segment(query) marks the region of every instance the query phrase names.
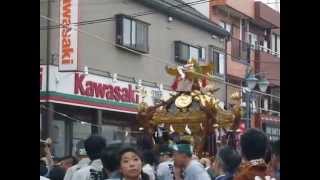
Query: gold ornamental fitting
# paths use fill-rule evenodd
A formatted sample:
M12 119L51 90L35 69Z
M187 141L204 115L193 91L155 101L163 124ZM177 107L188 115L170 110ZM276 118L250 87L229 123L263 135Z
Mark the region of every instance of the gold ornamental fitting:
M178 108L185 108L189 106L192 102L192 97L188 95L184 95L186 94L182 95L177 98L176 97L175 104Z
M231 95L231 99L236 100L240 100L241 98L241 96L239 92L236 92Z

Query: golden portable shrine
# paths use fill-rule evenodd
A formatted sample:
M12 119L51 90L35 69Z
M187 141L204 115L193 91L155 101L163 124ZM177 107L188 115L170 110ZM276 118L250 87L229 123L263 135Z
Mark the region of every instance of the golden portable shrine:
M232 108L229 110L225 110L225 107L221 107L220 100L215 97L215 92L219 90L215 88L213 83L208 83L209 73L213 73L213 64L200 65L192 58L186 65L170 68L172 67L166 67L166 72L170 75L175 77L175 80L171 87L173 91L170 98L166 100L162 100L153 106L148 106L143 100L138 107L138 121L143 128L145 133L151 137L154 135L158 128L164 129L172 135L174 134L180 138L189 140L194 146L195 153L199 156L203 156L204 154L215 155L217 143L215 130L223 130L226 134L226 143L234 147L235 147L235 135L237 132L240 122L241 112L240 101L241 97L239 93L235 93L231 95L232 103Z

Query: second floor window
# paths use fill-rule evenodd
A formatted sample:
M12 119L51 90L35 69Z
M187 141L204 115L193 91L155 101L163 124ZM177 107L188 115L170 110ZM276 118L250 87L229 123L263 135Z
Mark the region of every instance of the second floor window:
M120 15L116 15L116 25L117 23L116 30L116 43L118 44L137 51L144 53L148 53L149 51L149 47L148 38L149 40L148 34L148 30L149 24L140 20L135 19L125 15L119 14Z
M251 50L251 46L250 44L245 42L237 39L233 38L231 40L232 45L231 46L231 56L233 60L242 62L246 63L250 63Z
M175 41L175 60L178 62L182 63L186 63L189 59L193 58L197 60L204 61L205 59L205 48L197 46L190 45L186 43L179 41Z
M257 35L253 33L249 32L248 33L248 42L254 50L256 47L257 39Z
M209 53L211 57L210 58L211 63L210 61L210 63L214 64L214 75L223 76L225 73L225 57L224 53L218 51L211 46L209 46Z
M273 32L271 39L272 37L271 42L271 50L273 51L272 54L277 55L279 58L280 56L280 35L278 35L274 33Z
M227 31L232 34L232 25L228 23L221 21L220 21L219 25Z

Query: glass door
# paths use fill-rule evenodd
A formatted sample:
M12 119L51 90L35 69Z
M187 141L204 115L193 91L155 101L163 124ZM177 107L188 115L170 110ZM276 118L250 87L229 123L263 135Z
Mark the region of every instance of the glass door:
M66 155L65 148L66 150L66 132L65 121L61 120L53 120L52 122L51 131L51 135L53 143L53 155L56 157L62 157Z
M75 154L76 151L77 145L80 141L84 141L86 139L90 136L92 132L91 131L91 125L87 124L82 124L78 122L73 122L72 125L73 130L72 143L72 155L76 155Z

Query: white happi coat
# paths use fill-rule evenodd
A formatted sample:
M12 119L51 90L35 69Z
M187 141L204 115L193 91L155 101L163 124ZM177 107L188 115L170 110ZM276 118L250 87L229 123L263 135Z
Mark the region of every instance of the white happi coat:
M71 180L90 180L90 169L92 169L96 171L102 171L103 167L102 163L100 159L99 159L92 161L88 166L81 169L75 172L74 175L73 175Z
M174 162L171 160L167 161L166 161L159 164L157 170L157 179L160 180L173 180L173 176L172 171L169 167L170 164L173 168L174 166Z
M72 180L72 178L75 172L83 168L88 166L90 162L90 159L88 158L84 158L82 159L78 162L79 163L73 166L68 169L65 175L64 180Z
M197 160L192 160L188 166L186 168L184 172L184 180L211 180L210 176L209 175L202 165L202 164L196 161Z
M45 177L41 176L40 176L40 180L51 180Z

